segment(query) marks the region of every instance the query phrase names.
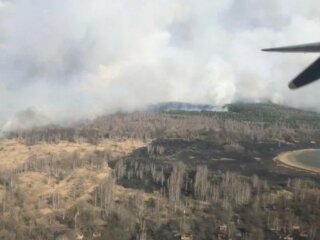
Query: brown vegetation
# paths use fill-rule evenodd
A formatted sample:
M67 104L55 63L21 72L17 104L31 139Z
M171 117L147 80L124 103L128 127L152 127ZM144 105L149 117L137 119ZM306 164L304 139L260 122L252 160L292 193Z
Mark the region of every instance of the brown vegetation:
M320 189L318 177L281 168L272 161L273 157L281 152L313 146L317 148L318 130L316 118L312 113L305 114L291 109L284 109L299 120L284 116L282 121L275 120L279 115L276 106L266 106L274 110L276 114L267 115L255 106L253 113L259 121L253 121L251 114L243 114L235 105L232 113L211 114L207 113L160 113L140 112L99 117L93 121L67 128L50 126L9 133L8 139L0 141L0 239L112 239L116 240L147 239L243 239L247 240L296 238L301 239L318 239L320 234L319 224L320 210Z

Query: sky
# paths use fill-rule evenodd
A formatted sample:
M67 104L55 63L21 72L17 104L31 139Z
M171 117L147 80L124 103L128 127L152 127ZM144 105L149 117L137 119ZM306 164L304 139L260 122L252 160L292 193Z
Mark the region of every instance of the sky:
M202 0L57 0L53 1L43 0L0 0L0 128L7 129L51 122L66 122L84 118L93 118L101 114L111 113L121 110L134 110L153 103L171 101L206 103L219 106L238 101L248 101L257 102L267 100L296 107L320 110L317 94L320 90L320 82L295 91L287 89L288 82L318 57L317 54L296 54L266 53L259 50L263 48L320 41L320 2L315 0L226 0L222 1Z

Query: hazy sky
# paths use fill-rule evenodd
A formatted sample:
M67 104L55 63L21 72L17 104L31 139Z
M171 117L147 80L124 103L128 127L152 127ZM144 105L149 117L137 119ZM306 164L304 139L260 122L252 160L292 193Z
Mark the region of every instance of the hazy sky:
M16 0L8 1L0 0L0 125L9 126L13 124L16 113L28 109L28 114L32 109L39 113L39 121L52 121L90 117L120 109L133 109L151 103L162 101L181 101L216 104L220 105L243 99L255 101L266 99L295 106L320 109L318 97L320 89L320 82L296 91L289 91L286 84L318 56L313 54L275 54L261 52L260 48L320 41L320 2L315 0L294 1L290 0L143 0Z

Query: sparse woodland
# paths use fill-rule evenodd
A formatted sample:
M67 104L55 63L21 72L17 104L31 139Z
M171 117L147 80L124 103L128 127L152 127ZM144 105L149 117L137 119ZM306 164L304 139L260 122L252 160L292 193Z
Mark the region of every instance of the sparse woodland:
M272 159L279 153L300 148L319 147L320 118L317 114L271 104L234 104L228 106L229 112L148 112L120 113L102 117L83 123L76 123L71 127L49 126L7 133L7 141L13 141L1 148L0 152L16 143L32 149L42 143L57 146L61 143L78 144L78 148L73 151L30 156L22 162L0 171L0 239L156 239L180 239L183 234L192 235L192 239L244 239L248 240L271 239L320 239L320 191L319 176L284 168L276 164ZM82 142L93 147L89 150L83 147Z

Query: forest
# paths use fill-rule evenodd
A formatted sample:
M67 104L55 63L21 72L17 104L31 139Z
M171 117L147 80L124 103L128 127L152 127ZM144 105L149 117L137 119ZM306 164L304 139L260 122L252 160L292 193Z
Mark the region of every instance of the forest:
M175 109L169 104L152 110L138 111L129 113L121 112L75 123L68 126L51 125L28 129L19 129L6 133L4 138L0 140L0 239L113 239L117 240L174 239L240 239L248 240L271 239L320 239L320 194L319 175L288 168L276 162L274 157L283 152L307 148L320 148L320 117L317 113L269 103L238 103L225 106L223 111L210 111L210 107L205 106L204 110L197 111L185 109L193 105L182 104L183 109Z

